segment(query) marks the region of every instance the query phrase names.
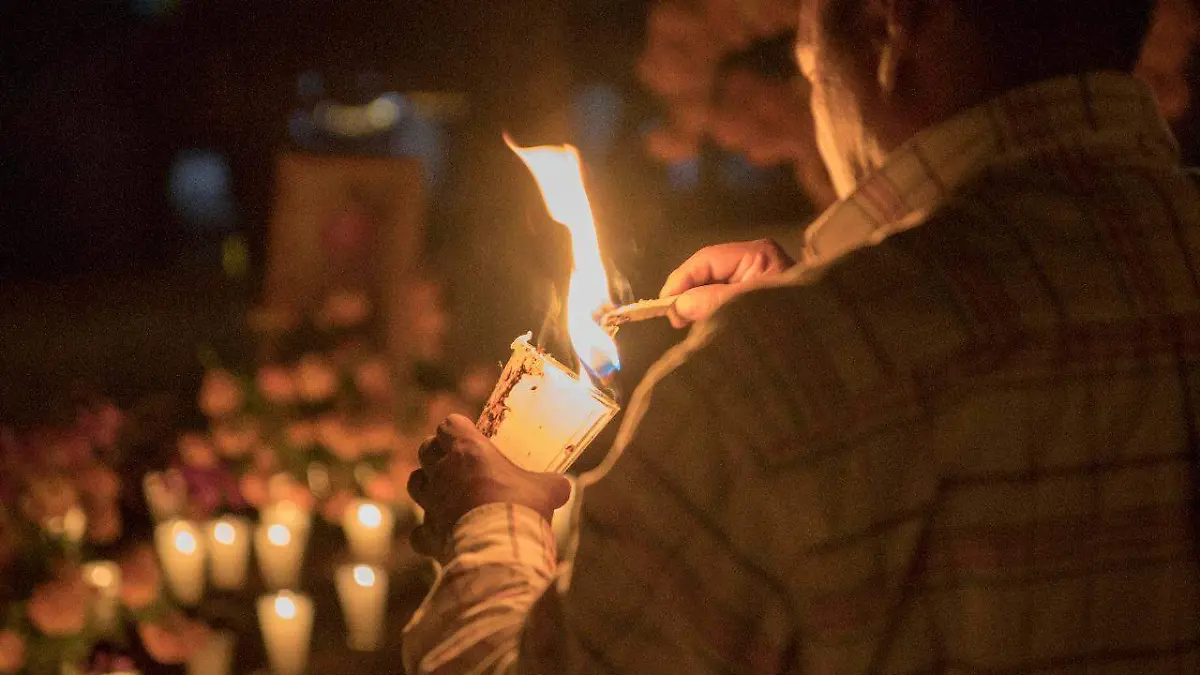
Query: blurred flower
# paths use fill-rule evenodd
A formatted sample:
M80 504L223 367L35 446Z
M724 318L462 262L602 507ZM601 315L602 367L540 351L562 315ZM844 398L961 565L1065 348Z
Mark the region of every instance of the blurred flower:
M358 459L362 452L362 445L353 430L348 427L340 416L330 414L323 416L317 421L317 434L320 441L331 454L344 461L351 462Z
M269 475L275 472L279 466L279 461L278 456L273 448L269 446L261 446L255 450L253 458L253 467L255 471L265 475Z
M189 432L180 436L177 442L177 448L182 461L185 466L196 469L210 469L217 465L218 459L211 443L201 433Z
M287 405L295 401L296 395L296 385L292 378L291 374L286 368L276 365L268 365L259 368L255 379L257 387L267 401L276 405Z
M371 476L366 482L363 488L365 494L369 499L390 503L394 502L398 495L398 491L389 474L378 473Z
M199 406L204 414L211 418L218 418L223 417L239 409L243 402L243 391L236 377L231 373L223 369L211 369L205 374L198 397Z
M371 304L365 293L356 290L340 289L329 294L324 303L321 312L321 319L331 326L338 328L352 328L358 326L367 319L371 310Z
M77 424L80 429L94 446L105 448L111 447L116 444L124 419L124 413L112 403L105 403L97 408L81 410L77 416Z
M294 448L303 449L308 448L316 442L317 438L317 429L314 423L307 421L299 421L288 424L285 428L284 435L287 443Z
M327 522L334 523L340 523L344 512L355 499L353 494L345 490L340 490L327 499L321 506L321 515Z
M78 494L74 484L60 476L45 476L32 479L22 499L22 510L29 519L44 526L50 520L65 517L70 509L78 504Z
M9 629L2 629L0 633L0 672L6 675L20 671L25 662L25 639L18 633Z
M300 321L300 313L285 307L258 307L248 312L248 323L253 331L263 334L277 334L284 333L295 328Z
M120 479L114 470L100 463L95 463L83 469L77 474L76 483L78 489L86 501L98 503L114 503L120 492Z
M433 435L440 424L451 414L460 414L470 416L471 412L464 402L455 395L448 392L438 392L429 397L426 406L425 428L427 435Z
M497 366L487 363L476 363L467 368L458 381L458 393L467 402L477 405L482 405L488 398L500 375L500 370Z
M383 357L374 357L359 364L354 373L355 386L364 397L379 402L385 402L391 398L393 391L390 369Z
M212 433L217 452L226 459L239 459L245 456L259 441L258 425L252 421L243 421L239 423L226 423L216 426Z
M313 403L327 400L336 392L338 385L338 375L331 362L325 357L310 353L302 357L296 367L295 376L299 395L304 401Z
M120 537L123 525L120 511L114 503L87 510L87 518L86 537L89 542L100 545L112 544Z
M395 425L383 421L362 426L359 436L362 450L368 453L382 453L391 452L396 445L399 438Z
M292 502L302 509L311 512L315 505L315 499L307 485L294 479L289 474L277 473L267 480L267 498L270 503L285 501Z
M143 544L125 554L119 562L121 574L120 596L123 603L128 609L135 611L145 608L159 596L161 580L158 562L152 547Z
M240 476L238 483L238 489L242 497L248 505L257 508L267 503L268 499L267 481L261 474L250 472Z
M89 602L89 590L78 568L69 567L62 569L56 577L35 587L26 607L28 618L35 628L47 636L60 637L78 634L86 627Z
M179 612L174 612L164 616L153 622L142 623L138 625L138 634L147 653L156 661L163 664L172 665L184 663L200 648L206 643L210 636L209 628L205 624L191 619Z
M44 428L33 431L22 439L21 447L25 468L38 467L45 467L55 470L68 470L93 460L93 448L87 436L81 429Z

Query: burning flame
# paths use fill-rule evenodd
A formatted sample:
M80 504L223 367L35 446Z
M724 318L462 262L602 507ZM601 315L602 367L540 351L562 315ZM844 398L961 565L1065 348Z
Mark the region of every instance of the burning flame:
M611 303L608 280L600 254L595 222L583 181L580 157L575 147L568 145L521 148L506 137L505 142L522 160L533 174L552 219L566 227L571 235L574 267L570 280L567 302L567 325L573 347L586 368L581 368L580 376L588 379L587 369L603 377L621 368L615 342L593 319L594 313Z

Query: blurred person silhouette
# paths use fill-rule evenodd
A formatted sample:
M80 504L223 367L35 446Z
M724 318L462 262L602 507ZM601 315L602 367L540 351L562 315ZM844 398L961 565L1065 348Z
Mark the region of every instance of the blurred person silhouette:
M680 294L673 322L694 324L684 342L664 355L636 391L607 461L578 481L577 535L559 565L547 519L569 494L565 478L518 470L463 416L449 416L425 445L408 487L428 514L413 543L430 552L448 536L441 576L404 632L405 667L409 673L1041 673L1200 673L1200 569L1196 547L1196 462L1200 436L1200 185L1178 160L1178 149L1148 90L1130 75L1149 25L1152 0L801 0L796 57L810 84L818 146L840 198L806 231L803 254L796 263L769 241L703 249L668 278L662 294Z

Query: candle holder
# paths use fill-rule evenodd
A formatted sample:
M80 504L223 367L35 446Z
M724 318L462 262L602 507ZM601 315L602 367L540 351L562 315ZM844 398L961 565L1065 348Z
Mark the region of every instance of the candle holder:
M271 670L274 675L302 675L307 667L309 656L313 619L313 602L307 595L286 591L260 597L257 602L258 617Z
M621 408L613 398L547 354L530 344L531 334L527 333L511 343L513 352L477 423L477 427L512 461L526 470L541 472L565 472Z
M207 527L211 578L213 587L224 590L238 590L244 585L249 556L250 540L250 526L247 520L240 517L227 515L210 522Z
M392 549L395 516L390 507L384 504L368 500L356 500L343 512L343 528L353 559L376 564L385 562Z
M388 579L383 569L375 566L358 564L339 566L335 573L335 583L347 629L347 646L356 651L373 651L378 649L384 621L388 588Z
M205 560L204 541L198 529L193 523L183 520L171 520L155 527L155 547L166 578L167 584L174 596L184 605L193 606L199 602L203 594L205 581Z
M117 634L119 614L119 599L121 584L121 571L119 566L111 561L95 561L84 564L82 571L85 582L96 591L92 606L92 614L97 634L111 636Z
M236 640L236 636L232 631L212 631L207 640L187 659L186 668L187 675L229 675Z

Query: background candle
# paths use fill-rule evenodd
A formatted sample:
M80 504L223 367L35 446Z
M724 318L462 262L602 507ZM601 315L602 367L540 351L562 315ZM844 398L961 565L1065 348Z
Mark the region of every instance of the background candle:
M228 675L232 659L236 636L231 631L212 631L203 645L197 649L187 661L187 675Z
M86 583L97 591L93 606L93 616L97 632L107 636L115 634L117 630L121 577L119 565L110 561L95 561L83 565L83 577Z
M395 518L389 507L380 503L366 500L355 500L346 510L343 516L343 527L353 558L358 561L377 563L385 561L391 549Z
M282 591L276 594L259 597L257 604L258 614L264 642L272 671L276 675L301 675L306 668L309 654L313 617L313 602L305 595Z
M347 643L350 648L357 651L372 651L378 648L384 620L388 585L388 579L380 567L358 564L340 566L335 573L335 583L348 630Z
M289 527L280 523L267 524L263 523L258 526L255 535L255 550L264 583L271 589L294 588L298 583L304 552L299 539Z
M306 548L311 527L311 514L294 503L287 500L282 500L264 507L260 513L260 522L265 525L280 524L287 526L302 550Z
M235 516L224 516L208 524L209 550L212 582L215 587L226 590L241 588L244 584L249 555L250 539L249 523L245 519Z
M193 605L199 602L203 593L204 585L204 565L205 561L204 544L197 527L191 522L183 520L174 520L158 525L155 529L155 546L168 586L177 599L185 605Z

